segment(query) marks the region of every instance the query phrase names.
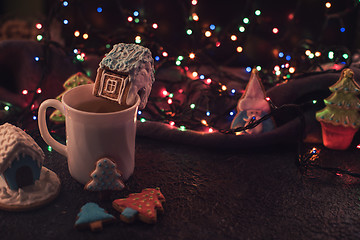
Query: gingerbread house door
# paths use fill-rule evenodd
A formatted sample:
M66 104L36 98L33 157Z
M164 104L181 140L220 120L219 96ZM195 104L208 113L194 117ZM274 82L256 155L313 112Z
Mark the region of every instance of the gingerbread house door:
M98 95L111 100L121 103L121 99L128 76L124 75L119 75L106 72L102 75L102 77Z
M16 171L16 182L19 188L20 188L31 185L34 183L34 179L32 171L29 166L21 166L23 167L19 167Z

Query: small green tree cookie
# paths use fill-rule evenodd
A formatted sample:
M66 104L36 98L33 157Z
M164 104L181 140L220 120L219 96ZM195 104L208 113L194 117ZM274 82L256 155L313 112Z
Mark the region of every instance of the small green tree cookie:
M77 86L94 83L93 82L93 81L84 74L80 72L77 73L71 76L67 79L63 85L65 91L56 97L57 100L61 101L63 94L67 91ZM63 122L65 121L65 117L59 110L55 110L50 116L49 119L55 122Z

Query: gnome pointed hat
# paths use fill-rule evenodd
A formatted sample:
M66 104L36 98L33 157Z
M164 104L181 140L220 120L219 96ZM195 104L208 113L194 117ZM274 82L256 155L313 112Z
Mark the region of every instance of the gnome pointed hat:
M260 79L258 75L258 71L254 68L251 73L250 79L245 90L245 92L240 99L237 106L238 110L238 111L255 110L260 110L266 113L270 113L270 107L269 103L265 100L265 91Z

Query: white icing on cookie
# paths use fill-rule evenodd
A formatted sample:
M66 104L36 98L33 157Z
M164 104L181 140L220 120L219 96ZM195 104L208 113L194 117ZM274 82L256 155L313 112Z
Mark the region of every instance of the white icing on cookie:
M18 160L22 156L29 155L32 159L37 161L38 166L41 167L45 156L43 152L31 136L21 129L15 126L8 123L4 123L6 124L0 125L0 173L3 173L6 169L10 167L10 166L14 160Z
M8 188L6 183L4 179L0 177L0 205L5 205L13 207L22 207L35 205L40 202L46 202L49 198L53 198L59 191L60 185L60 181L57 175L49 169L42 167L40 177L40 179L35 181L34 185L24 187L14 191Z
M127 105L131 105L135 103L136 95L141 90L140 94L141 102L139 108L145 108L149 96L151 91L153 82L155 81L154 72L154 61L152 57L151 53L149 49L139 45L135 44L128 44L120 43L115 45L114 45L112 50L108 53L105 56L100 63L100 67L109 69L109 70L120 73L125 73L129 74L130 87L126 101Z

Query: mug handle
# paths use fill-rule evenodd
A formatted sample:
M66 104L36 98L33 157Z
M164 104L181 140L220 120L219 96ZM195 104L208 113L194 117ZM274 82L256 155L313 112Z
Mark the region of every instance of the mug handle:
M55 108L60 111L65 115L64 112L64 106L60 101L53 99L48 99L41 103L41 104L38 111L38 124L40 132L41 135L45 142L58 152L66 157L67 157L67 149L66 145L62 144L54 139L50 134L47 127L46 120L46 112L47 108L51 107Z

